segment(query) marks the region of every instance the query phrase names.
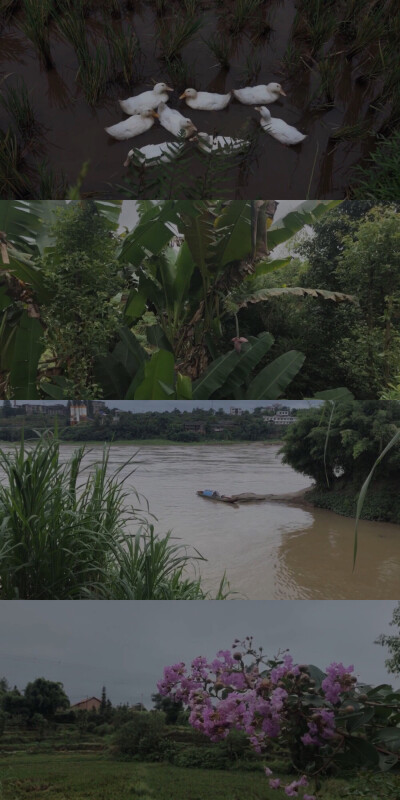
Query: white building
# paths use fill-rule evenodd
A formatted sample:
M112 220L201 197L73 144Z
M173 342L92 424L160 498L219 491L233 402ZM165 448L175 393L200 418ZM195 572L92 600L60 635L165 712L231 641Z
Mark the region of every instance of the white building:
M293 423L296 421L296 417L292 413L290 409L281 409L277 410L274 416L265 416L264 421L268 422L272 422L273 424L280 425L288 425Z
M242 408L232 407L230 409L230 415L240 416L241 415L245 412L244 411Z

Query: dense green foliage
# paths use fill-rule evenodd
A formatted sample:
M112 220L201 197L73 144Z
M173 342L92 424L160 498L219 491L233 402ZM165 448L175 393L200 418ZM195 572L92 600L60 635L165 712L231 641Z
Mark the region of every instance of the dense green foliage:
M306 356L303 368L288 388L286 396L297 397L307 395L311 384L316 392L334 385L348 387L358 398L379 396L384 388L389 386L400 372L399 356L400 318L399 314L400 292L400 221L396 208L388 206L374 207L373 201L346 201L315 224L313 237L304 238L295 248L298 257L277 276L273 273L258 280L259 289L275 290L284 282L288 288L297 286L312 287L321 286L332 291L348 292L357 298L358 305L326 303L316 298L286 295L271 296L268 301L240 314L242 332L254 334L261 325L276 337L271 354L278 355L291 347L299 347Z
M89 202L80 206L72 203L61 209L57 209L56 221L50 235L54 235L54 248L38 262L38 267L43 271L44 287L48 294L48 299L41 310L45 328L44 341L54 359L53 370L67 372L68 379L67 387L77 396L96 396L99 388L94 381L94 362L97 357L106 353L122 317L118 304L111 302L123 285L120 268L117 261L118 240L113 236L104 218L99 213L94 203Z
M108 472L108 450L104 451L101 463L92 463L89 473L83 461L85 453L83 446L75 451L69 461L63 464L57 439L42 438L26 450L23 443L13 452L0 451L0 464L5 476L0 486L0 598L5 599L200 599L205 597L199 578L191 576L190 571L201 557L197 552L190 554L185 546L172 543L171 534L157 536L146 514L126 501L129 493L126 483L130 473L121 479L121 470L132 464L132 458L109 477ZM223 597L224 583L222 579L219 596ZM137 497L135 490L130 486L130 493Z
M318 505L346 514L354 515L358 496L361 488L377 459L396 433L400 425L400 404L396 401L348 401L336 404L326 403L323 409L313 409L299 412L296 422L287 429L282 449L283 461L314 480L317 486L309 495L311 501ZM397 489L400 470L400 448L396 444L375 469L370 489L366 495L362 512L363 517L371 519L382 519L396 522L400 521L400 503Z
M5 203L0 209L0 225L6 232L5 256L10 265L0 281L2 320L0 328L0 394L28 400L42 396L58 398L74 396L137 399L194 399L222 398L273 399L281 396L303 365L304 355L300 349L283 350L277 359L269 357L275 338L260 325L254 336L241 337L239 311L247 305L269 301L269 291L258 292L255 280L269 272L282 269L289 259L270 259L270 251L294 237L305 225L313 225L338 202L303 201L295 210L271 224L276 208L276 201L200 201L140 202L140 221L129 233L118 233L119 203L86 202L69 204ZM323 283L315 289L296 287L294 293L340 304L355 304L355 298L340 291L326 291ZM178 249L170 245L173 230L178 229L182 243Z
M389 656L385 662L385 664L389 672L398 675L400 674L400 602L394 610L390 625L398 630L392 634L382 634L377 638L377 643L388 648Z

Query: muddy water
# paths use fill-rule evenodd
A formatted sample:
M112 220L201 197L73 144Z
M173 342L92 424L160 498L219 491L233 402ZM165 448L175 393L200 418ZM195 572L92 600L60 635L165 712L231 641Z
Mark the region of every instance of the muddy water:
M75 183L83 163L90 159L88 172L83 184L83 191L112 196L120 196L119 187L127 175L123 165L129 147L174 140L157 122L151 130L129 142L115 142L104 131L104 127L123 119L117 97L138 93L151 87L153 81L165 80L176 85L170 104L190 116L199 130L233 137L256 134L256 145L244 169L234 168L226 186L226 192L237 197L331 198L344 196L352 167L369 148L370 140L334 142L329 136L336 128L365 118L374 93L370 86L359 86L346 58L340 66L334 107L322 107L318 91L319 79L315 68L307 67L290 78L285 76L282 60L289 41L295 13L295 0L275 0L264 10L272 31L256 44L251 39L251 30L246 30L232 46L229 71L221 69L204 41L218 29L224 38L228 36L223 15L219 20L212 7L205 11L203 28L182 52L188 75L180 80L168 74L160 57L160 48L156 37L157 21L152 7L144 2L137 2L134 12L125 11L125 23L134 29L140 42L142 55L139 72L129 88L111 83L103 100L94 108L89 107L80 88L75 82L78 64L73 48L52 28L51 47L56 69L47 72L41 67L31 43L16 24L18 17L2 31L2 44L0 50L0 71L12 85L20 74L28 86L37 121L42 125L41 152L34 156L27 147L27 159L40 160L46 158L53 168L64 173L69 182ZM282 82L288 96L271 106L272 115L298 127L308 138L294 149L285 147L261 130L258 125L259 115L253 108L234 101L223 112L192 112L178 97L188 83L200 89L222 92L248 84L267 83L273 80ZM103 34L99 16L90 16L86 22L91 44L101 42ZM260 69L257 76L249 80L245 73L247 58L259 58ZM0 128L5 128L11 123L5 111L0 107Z
M281 463L278 446L256 444L220 446L143 446L136 456L136 472L128 481L149 500L150 509L158 518L157 530L165 532L170 529L184 542L197 548L208 561L200 566L205 585L209 590L215 590L225 570L232 588L249 599L397 599L400 591L400 525L361 521L359 533L359 552L356 568L352 574L352 556L354 520L327 511L277 503L243 505L236 509L231 506L207 500L196 495L196 490L210 488L229 494L247 492L279 494L299 491L307 487L310 481ZM110 469L118 469L136 450L131 444L111 447ZM95 446L89 458L100 456L101 448ZM66 457L73 447L62 445ZM134 494L131 501L137 504Z

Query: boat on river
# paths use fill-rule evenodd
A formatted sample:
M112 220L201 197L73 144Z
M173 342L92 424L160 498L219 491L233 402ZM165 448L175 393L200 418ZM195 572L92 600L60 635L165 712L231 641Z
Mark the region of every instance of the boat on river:
M229 496L227 495L221 495L216 491L205 489L207 490L198 490L197 495L216 502L222 502L231 504L235 504L259 502L265 501L267 499L267 495L260 495L249 492Z

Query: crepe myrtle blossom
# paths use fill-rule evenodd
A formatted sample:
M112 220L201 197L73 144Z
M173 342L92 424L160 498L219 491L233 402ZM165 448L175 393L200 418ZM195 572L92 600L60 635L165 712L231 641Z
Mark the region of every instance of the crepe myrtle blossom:
M343 695L354 690L357 680L352 674L353 666L345 667L340 663L332 663L326 670L326 676L316 688L313 669L306 665L296 665L287 650L272 659L265 658L262 648L254 649L252 636L242 641L236 639L230 650L220 650L211 662L201 655L193 660L189 668L182 662L165 668L163 679L157 683L159 693L176 701L181 701L188 707L190 724L216 742L223 740L232 729L245 732L253 748L262 754L270 740L283 736L288 743L300 742L305 751L309 747L316 751L327 747L336 736L335 721L335 707L343 701ZM288 797L297 797L299 789L307 786L306 775L284 786L279 778L275 778L271 769L266 765L265 771L270 787L282 789ZM303 800L315 800L314 795L303 795Z

